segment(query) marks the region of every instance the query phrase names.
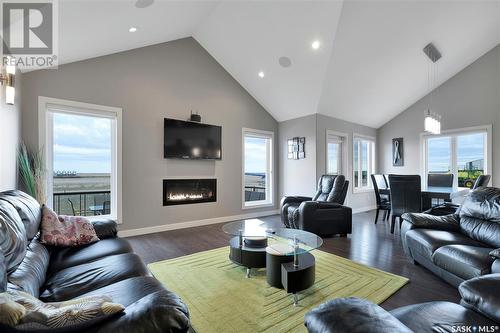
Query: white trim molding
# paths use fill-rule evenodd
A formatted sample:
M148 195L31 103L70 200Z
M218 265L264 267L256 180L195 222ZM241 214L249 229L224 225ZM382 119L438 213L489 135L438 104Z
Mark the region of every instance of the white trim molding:
M47 204L52 207L52 187L53 181L52 172L53 168L52 163L52 158L47 158L53 156L53 123L52 118L53 112L59 113L74 114L103 117L112 119L112 150L113 154L112 158L111 183L111 209L112 215L108 216L99 216L99 218L107 217L113 219L119 224L123 223L122 210L122 108L86 103L68 100L39 96L38 99L38 126L39 134L38 138L39 148L44 152L45 166L48 171L46 179L46 186Z
M119 237L128 237L141 235L162 232L180 229L203 226L208 225L228 222L247 219L269 216L279 214L279 209L275 210L260 212L256 212L238 215L220 217L198 220L175 223L142 228L134 229L120 230L118 233Z

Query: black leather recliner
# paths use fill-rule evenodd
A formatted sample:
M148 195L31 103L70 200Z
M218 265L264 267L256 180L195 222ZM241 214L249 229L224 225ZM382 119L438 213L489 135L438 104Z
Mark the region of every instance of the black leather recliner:
M405 306L388 312L379 306L363 299L357 298L339 298L323 304L305 315L305 325L309 333L390 333L463 332L496 332L500 323L500 295L497 291L500 284L500 274L492 274L472 279L462 283L459 288L462 299L460 304L450 302L438 301Z
M88 328L85 332L115 333L136 332L187 332L190 328L188 309L178 296L164 288L160 282L154 278L140 258L135 254L127 241L117 237L116 222L109 220L94 222L94 228L101 241L81 247L52 247L43 245L39 240L39 228L41 220L41 207L35 199L20 191L0 191L0 292L7 290L20 290L28 293L45 302L67 301L78 297L94 295L110 295L113 301L125 305L125 312ZM19 332L14 329L0 324L0 332Z
M352 230L352 208L343 206L347 193L349 183L343 175L322 175L318 182L318 188L314 197L292 196L287 196L281 199L281 218L286 227L304 230L323 236L329 236L337 234L343 235L350 234Z
M420 213L414 213L402 214L403 222L401 230L401 236L403 248L408 258L413 262L415 261L433 272L451 284L457 286L465 280L491 273L500 273L500 189L483 187L473 191L468 195L456 214L441 216L436 216Z

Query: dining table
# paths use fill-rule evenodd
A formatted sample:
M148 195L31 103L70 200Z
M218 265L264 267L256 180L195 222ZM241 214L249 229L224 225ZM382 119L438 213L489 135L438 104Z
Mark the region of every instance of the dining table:
M424 186L421 191L422 195L422 212L432 208L432 199L438 199L451 200L454 198L463 197L469 193L470 189L466 187L444 187L428 186ZM389 195L390 197L390 188L383 189L379 189L380 194Z

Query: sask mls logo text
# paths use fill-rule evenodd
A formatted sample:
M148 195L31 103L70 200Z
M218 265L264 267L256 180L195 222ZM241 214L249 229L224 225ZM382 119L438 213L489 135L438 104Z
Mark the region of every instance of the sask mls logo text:
M56 2L51 0L23 2L24 1L10 1L6 0L2 2L2 48L3 64L15 62L15 64L21 68L34 69L57 66L57 61L56 49L57 43L57 24Z

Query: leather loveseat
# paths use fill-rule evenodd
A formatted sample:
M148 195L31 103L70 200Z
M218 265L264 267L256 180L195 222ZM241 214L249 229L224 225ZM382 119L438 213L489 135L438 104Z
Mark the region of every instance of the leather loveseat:
M350 234L352 230L352 208L343 206L347 193L349 183L343 175L322 175L318 182L318 187L314 197L296 196L286 196L281 199L281 219L287 228L299 229L311 232L321 236L344 235Z
M164 288L149 272L142 260L135 254L127 241L117 237L116 223L109 220L95 222L94 226L100 241L86 246L65 248L46 247L38 241L39 227L41 220L41 207L35 199L20 191L0 192L0 248L3 253L0 257L0 292L10 289L24 291L46 302L64 301L83 296L96 295L109 295L113 301L125 305L125 312L92 327L87 332L186 332L189 328L189 316L187 307L178 296ZM9 327L0 325L0 332L17 332Z
M355 298L340 298L327 302L307 313L305 317L305 324L309 333L408 333L413 332L418 333L437 332L441 333L464 332L498 332L500 323L500 294L497 289L500 284L500 274L491 274L469 280L460 284L459 291L462 297L460 304L450 302L440 301L409 305L388 312L379 306L363 299Z
M453 285L457 286L465 280L491 273L500 273L500 188L478 188L469 194L460 208L455 214L440 216L434 216L427 214L412 213L404 214L401 235L403 247L407 256L411 261L416 262L427 268Z

